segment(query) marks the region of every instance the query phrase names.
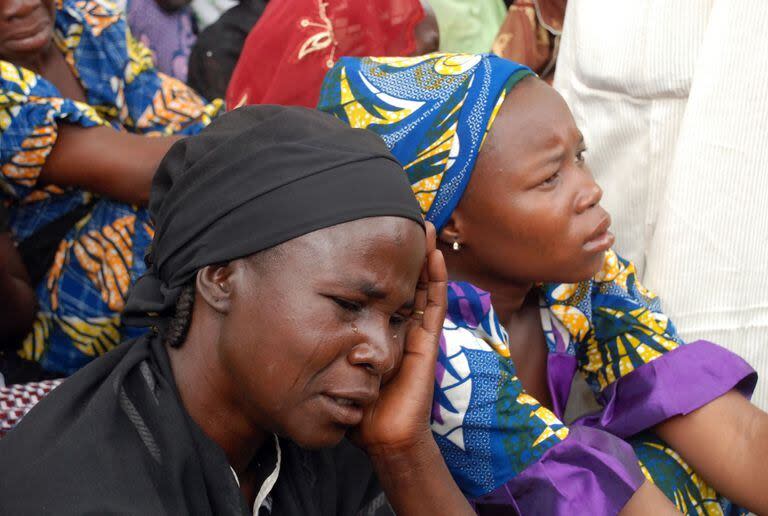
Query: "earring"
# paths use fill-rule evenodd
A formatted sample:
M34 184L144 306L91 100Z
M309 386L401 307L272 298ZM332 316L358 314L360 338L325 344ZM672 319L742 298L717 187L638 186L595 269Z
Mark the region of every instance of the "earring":
M458 252L459 251L461 247L460 243L456 240L455 240L452 245L452 249L454 252Z
M218 285L222 291L223 290L225 289L225 284L223 282L219 282L221 283L218 283Z
M359 333L359 330L355 324L354 323L350 326L352 326L352 329L353 333Z

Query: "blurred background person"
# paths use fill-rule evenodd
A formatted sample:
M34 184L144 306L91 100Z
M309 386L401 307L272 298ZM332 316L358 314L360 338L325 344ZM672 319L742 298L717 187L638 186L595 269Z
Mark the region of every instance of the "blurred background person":
M161 72L186 82L189 55L196 38L196 31L193 13L189 6L189 0L128 0L126 7L127 21L133 36L152 51L156 68Z
M540 78L551 84L553 80L565 13L566 0L517 0L505 2L509 5L507 14L492 45L491 51L501 57L526 65L538 74Z
M23 359L39 361L44 370L67 376L118 344L122 338L138 334L123 325L121 316L129 286L145 269L143 258L154 231L145 207L155 169L170 146L184 135L197 133L219 112L221 102L207 103L183 83L154 69L151 52L130 35L121 12L94 1L0 0L0 108L0 201L8 208L10 232L23 257L38 303L34 322L18 350Z
M264 0L242 0L222 14L220 18L200 32L189 56L188 74L187 83L206 98L225 98L226 89L249 33L263 13L268 3Z
M506 8L503 0L428 0L434 10L441 37L439 49L442 52L455 52L478 53L490 51L496 36L505 18Z
M369 55L402 56L420 55L437 51L440 38L434 13L427 3L416 0L383 0L376 2L360 2L352 0L339 0L331 2L318 2L314 0L272 0L248 36L227 90L227 109L233 109L244 104L269 104L298 105L315 108L319 97L321 84L326 73L340 57Z

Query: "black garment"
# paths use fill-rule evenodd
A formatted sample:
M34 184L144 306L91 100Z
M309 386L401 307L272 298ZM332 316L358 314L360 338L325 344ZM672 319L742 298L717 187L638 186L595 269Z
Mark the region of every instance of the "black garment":
M205 435L184 409L173 378L168 357L159 337L147 336L123 344L79 371L39 403L0 443L0 514L17 515L35 514L78 515L90 514L193 515L252 515L252 507L247 507L222 449ZM322 516L355 515L381 494L365 453L345 441L333 449L309 452L288 441L281 440L282 462L280 474L271 495L273 515Z
M198 37L189 57L187 82L195 90L208 99L224 98L229 81L241 53L245 40L265 9L267 2L262 0L242 0L239 4L226 11L219 19L201 32Z
M7 207L0 201L0 233L4 233L9 231L9 215Z
M161 324L172 315L182 286L202 267L247 256L319 229L367 217L400 216L424 224L420 210L402 168L379 137L370 131L352 128L330 115L305 108L263 105L243 107L224 114L200 133L175 143L160 165L153 181L149 209L157 228L147 259L148 269L131 290L122 319L134 324Z

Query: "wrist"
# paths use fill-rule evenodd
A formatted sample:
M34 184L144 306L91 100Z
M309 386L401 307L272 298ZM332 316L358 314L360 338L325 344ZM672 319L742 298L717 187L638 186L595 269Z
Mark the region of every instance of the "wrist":
M385 444L367 447L367 452L374 466L380 474L385 472L391 474L399 475L399 473L416 474L420 471L426 472L432 466L436 460L442 461L442 456L430 430L422 435L407 443Z

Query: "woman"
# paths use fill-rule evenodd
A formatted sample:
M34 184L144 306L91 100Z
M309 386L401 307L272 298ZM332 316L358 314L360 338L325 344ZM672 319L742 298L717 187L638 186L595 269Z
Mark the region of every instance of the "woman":
M500 0L430 0L430 4L434 10L439 30L442 35L439 48L441 52L486 52L491 49L495 37L505 18L505 4Z
M212 23L199 33L189 55L187 83L194 89L207 98L225 98L227 88L248 34L264 12L267 2L263 0L241 0L224 12Z
M196 41L196 28L194 15L189 5L189 0L128 0L125 9L126 19L134 37L151 50L158 70L183 82L188 83L188 62L193 46Z
M0 442L0 512L7 514L240 514L353 515L377 501L382 490L399 514L471 514L471 509L452 480L429 429L428 416L440 328L445 309L445 266L431 231L425 241L422 217L398 165L378 138L311 110L268 106L241 109L225 115L200 134L174 145L156 173L149 207L157 228L148 260L151 266L132 291L128 310L134 320L154 324L155 332L120 346L65 381ZM343 440L348 431L366 454Z
M99 1L0 0L0 201L9 207L11 230L32 279L39 305L33 328L24 341L21 352L26 359L39 361L46 370L64 374L72 373L131 334L120 321L129 284L145 270L141 259L153 233L145 208L153 173L166 150L182 135L197 133L220 110L220 103L207 104L185 85L155 71L149 51L132 38L120 14Z
M226 97L228 110L247 104L276 104L315 107L323 78L339 57L346 55L421 55L438 50L439 38L435 16L426 0L381 0L377 2L298 0L271 0L246 40L229 84Z
M744 361L716 345L702 341L685 345L661 310L659 300L637 282L633 266L611 251L610 216L599 205L601 193L584 162L585 143L561 97L526 68L494 56L448 54L409 59L342 59L325 80L320 106L356 127L365 127L380 134L404 166L426 219L435 224L450 274L449 307L441 345L432 428L456 480L479 506L518 504L535 511L543 492L552 494L551 512L572 514L588 499L596 512L614 513L627 495L581 471L564 472L557 464L590 426L613 434L615 442L629 442L644 474L685 512L727 513L733 508L718 493L759 513L768 510L762 479L767 472L764 457L768 434L768 417L745 399L755 386L756 374ZM578 371L593 390L598 410L566 426L563 422L572 383ZM624 448L620 446L591 462L580 456L576 464L599 475ZM631 463L611 468L623 476L632 470Z

